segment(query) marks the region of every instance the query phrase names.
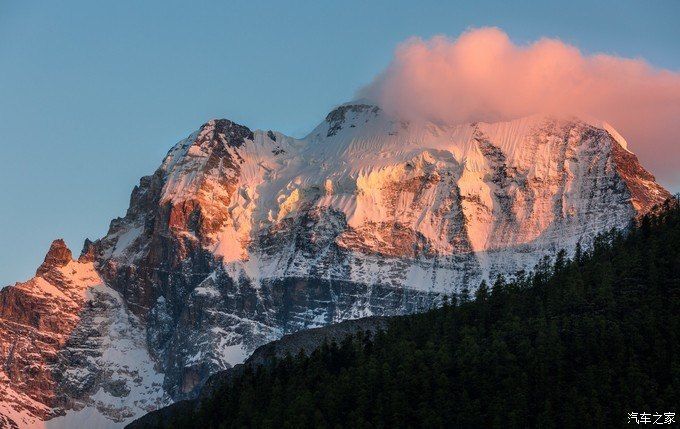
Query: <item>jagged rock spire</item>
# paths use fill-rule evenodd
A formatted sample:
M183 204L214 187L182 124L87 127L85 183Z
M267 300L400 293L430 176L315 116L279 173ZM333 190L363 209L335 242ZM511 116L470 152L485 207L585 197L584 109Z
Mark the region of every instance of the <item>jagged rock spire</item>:
M72 253L65 243L63 239L57 239L52 242L43 262L36 272L36 276L41 276L50 271L52 268L65 266L72 261Z
M85 239L84 245L78 260L80 262L90 262L94 261L95 253L96 252L95 243L89 239Z

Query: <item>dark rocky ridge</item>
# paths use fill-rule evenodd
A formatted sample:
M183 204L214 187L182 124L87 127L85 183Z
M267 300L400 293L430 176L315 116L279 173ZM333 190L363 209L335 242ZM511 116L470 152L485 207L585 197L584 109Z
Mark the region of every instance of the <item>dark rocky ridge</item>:
M169 406L150 413L128 424L125 429L139 429L150 426L154 426L158 420L169 420L172 416L200 406L202 400L210 398L215 391L230 383L233 377L242 373L247 366L256 367L269 365L275 359L280 359L289 355L293 356L301 351L308 356L325 342L341 342L346 336L361 332L369 332L373 334L388 327L389 317L370 317L366 318L351 320L318 328L301 331L283 336L280 340L273 341L257 348L253 354L242 364L236 365L232 368L214 374L207 379L197 398L177 402Z
M379 112L380 108L376 106L364 104L353 104L349 105L343 105L335 109L328 114L325 120L330 125L326 136L329 137L336 135L338 131L342 128L348 112L353 112L358 113L371 111L375 115Z

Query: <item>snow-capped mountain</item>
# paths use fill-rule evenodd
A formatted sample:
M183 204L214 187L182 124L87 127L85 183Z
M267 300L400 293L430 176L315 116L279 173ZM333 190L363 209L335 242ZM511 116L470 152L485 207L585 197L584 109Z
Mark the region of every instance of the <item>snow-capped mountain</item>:
M443 295L475 288L481 280L532 268L543 255L590 241L597 232L624 226L670 196L628 151L625 140L609 125L592 120L535 116L509 122L453 125L409 122L389 117L376 105L349 103L334 110L305 139L295 139L274 131L254 131L225 119L210 121L171 149L156 172L143 178L133 191L126 217L114 219L106 236L87 245L76 262L62 242L56 241L34 279L0 290L0 347L3 359L0 410L6 425L55 427L86 421L91 425L118 426L147 411L175 400L194 396L208 375L242 361L257 347L286 333L369 315L391 315L423 310L435 304Z

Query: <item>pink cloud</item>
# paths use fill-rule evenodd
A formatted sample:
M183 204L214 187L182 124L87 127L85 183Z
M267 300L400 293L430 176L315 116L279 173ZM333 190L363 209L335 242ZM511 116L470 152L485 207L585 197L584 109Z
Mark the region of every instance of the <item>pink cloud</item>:
M667 185L680 185L680 152L676 143L680 137L680 73L656 68L641 59L629 59L605 54L585 55L575 47L554 39L545 38L528 45L516 45L502 30L495 28L482 28L465 32L455 40L441 36L426 40L413 38L398 46L392 64L361 92L361 96L376 100L388 111L412 120L424 119L452 123L505 120L536 113L561 113L592 116L610 123L627 139L630 149L637 153L643 163Z

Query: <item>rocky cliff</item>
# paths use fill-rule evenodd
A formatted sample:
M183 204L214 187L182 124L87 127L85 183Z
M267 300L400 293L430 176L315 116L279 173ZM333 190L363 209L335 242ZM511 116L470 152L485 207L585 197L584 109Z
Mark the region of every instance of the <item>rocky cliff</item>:
M78 260L73 260L71 252L62 240L56 240L52 244L35 277L26 282L7 287L0 291L0 351L3 363L0 373L0 427L44 427L43 419L52 427L97 426L110 426L169 403L171 399L162 388L163 379L147 350L144 327L137 318L127 310L120 294L104 284L93 265L91 250L88 246Z
M372 317L349 320L323 327L304 330L285 335L281 339L273 341L257 348L249 358L243 363L218 372L210 376L202 387L199 395L195 398L176 402L168 406L147 414L127 425L125 429L132 429L157 426L159 421L169 421L174 415L199 408L203 400L209 400L216 391L230 384L235 376L241 375L248 366L254 369L261 366L269 366L275 359L280 360L289 355L295 356L302 352L308 356L326 342L340 344L347 336L359 333L372 335L381 330L386 330L389 325L389 319L385 317Z

